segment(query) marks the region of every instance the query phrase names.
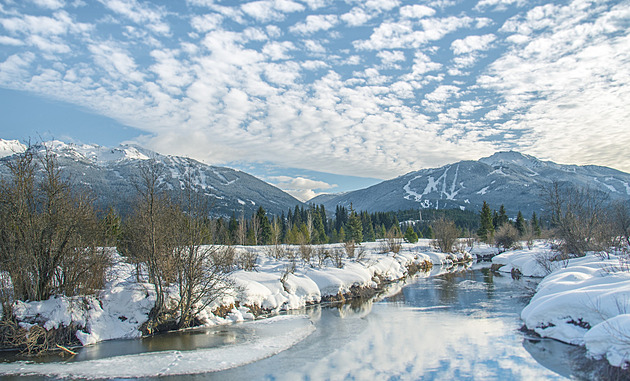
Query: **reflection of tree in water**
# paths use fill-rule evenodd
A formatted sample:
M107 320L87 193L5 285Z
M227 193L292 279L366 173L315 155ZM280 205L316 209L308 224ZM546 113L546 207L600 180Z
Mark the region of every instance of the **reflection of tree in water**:
M567 378L579 380L630 380L630 369L624 369L613 367L605 360L594 360L586 357L586 349L583 347L570 345L551 339L541 339L525 338L523 341L523 346L532 357L539 363L545 367Z
M460 293L460 289L459 284L464 281L470 281L477 282L476 272L465 268L461 268L460 270L446 273L439 275L436 280L436 289L439 302L445 304L452 304L459 301Z
M239 336L252 334L245 329L243 330L247 332L241 332L233 328L223 328L221 329L201 329L185 331L180 331L158 335L142 339L142 343L147 352L174 350L192 350L202 348L208 348L220 346L237 342Z
M493 300L495 295L494 290L494 278L495 274L489 269L491 268L483 268L482 267L481 272L483 275L483 281L486 286L486 293L488 300Z
M445 304L451 304L457 301L458 291L457 283L458 283L460 277L458 273L446 273L439 276L435 283L436 287L437 295L440 303Z

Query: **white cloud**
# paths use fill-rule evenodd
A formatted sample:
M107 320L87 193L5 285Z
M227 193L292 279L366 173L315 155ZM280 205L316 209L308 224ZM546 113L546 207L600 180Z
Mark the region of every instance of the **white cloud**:
M369 39L370 40L356 41L353 43L357 49L376 50L410 48L418 48L426 44L431 41L439 40L448 34L471 24L473 19L467 16L458 17L453 16L442 18L423 18L417 22L422 26L422 30L415 30L415 24L407 20L395 22L384 22L375 29Z
M374 17L374 14L370 14L366 12L363 8L359 7L354 7L348 12L340 16L340 19L345 22L350 26L358 26L363 25L367 22Z
M253 1L255 2L244 3L241 7L244 13L257 20L261 22L266 23L272 21L278 21L283 20L285 16L284 13L275 8L272 1Z
M97 0L100 2L112 11L125 17L138 24L143 25L154 32L160 34L170 34L170 26L163 19L166 15L163 9L146 5L146 3L141 3L136 0Z
M110 43L101 43L88 46L89 51L93 54L93 58L96 64L105 70L112 78L120 80L129 80L139 82L143 80L144 75L137 70L137 66L133 58L126 52L122 49Z
M269 57L273 61L290 59L291 57L288 52L296 49L293 43L289 41L278 42L276 41L266 43L262 50L262 53Z
M415 55L414 61L411 72L403 77L408 80L419 80L423 78L425 74L431 72L436 71L441 69L443 65L439 63L433 62L427 55L423 53L418 51Z
M470 53L476 51L485 50L489 49L492 42L496 40L496 36L492 34L482 35L483 36L474 35L468 36L463 39L458 39L454 41L451 45L451 49L453 50L454 54L458 55L466 53Z
M196 31L204 33L213 30L217 29L221 24L223 20L223 16L219 14L214 13L212 14L207 14L200 16L194 16L191 20L191 25Z
M304 45L309 52L316 53L324 53L326 52L326 48L318 41L312 40L304 40Z
M440 85L432 92L426 94L422 103L426 107L430 108L432 112L437 112L441 111L444 107L445 102L454 97L456 98L460 96L459 92L460 90L458 87L450 85Z
M385 65L387 65L395 63L401 61L405 61L405 56L403 51L387 51L383 50L385 51L380 51L377 55Z
M65 2L62 0L31 0L33 3L43 8L51 9L55 10L56 9L62 8L65 6Z
M14 38L6 36L0 36L0 44L4 45L8 45L17 46L24 45L24 42L21 40Z
M105 14L85 25L75 20L90 20L82 8L81 18L70 6L58 11L39 9L31 14L21 14L19 6L4 5L0 13L1 43L6 51L0 66L0 85L70 102L144 131L146 136L137 140L164 153L185 154L217 164L233 161L267 161L290 167L383 178L389 178L416 169L486 155L503 143L561 161L594 160L598 151L603 159L630 167L622 150L630 144L622 128L629 124L630 38L625 27L630 19L630 6L626 3L582 7L576 2L514 8L514 16L500 26L489 17L479 19L466 1L453 8L444 2L418 4L389 2L266 1L249 3L258 18L250 17L240 5L208 0L188 0L188 7L162 2L160 8L147 1L104 0ZM166 35L148 27L163 22ZM312 194L316 188L304 188L301 198ZM104 36L103 31L114 24L118 29ZM501 5L485 1L484 9ZM345 10L338 14L320 15L339 9ZM177 13L188 8L195 14ZM281 22L266 24L275 17ZM492 47L492 54L480 54Z
M368 0L363 2L363 4L368 10L379 11L387 11L399 6L400 2L397 0Z
M404 6L400 8L400 13L401 17L406 18L411 18L420 19L426 17L431 17L435 15L435 10L429 7L423 5L419 5L415 4L417 5Z
M310 15L306 17L305 22L296 24L289 29L291 32L305 35L312 34L316 32L324 30L328 30L332 28L338 24L339 20L337 15Z

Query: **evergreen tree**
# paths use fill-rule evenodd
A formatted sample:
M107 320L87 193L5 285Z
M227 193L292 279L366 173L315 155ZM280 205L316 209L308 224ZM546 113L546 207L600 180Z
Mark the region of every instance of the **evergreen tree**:
M523 236L525 232L526 228L526 223L521 212L522 211L519 211L516 218L515 227L518 231L519 232L519 236Z
M348 219L348 213L346 208L338 205L336 208L335 217L335 229L338 231L347 223Z
M231 244L236 244L237 240L238 228L238 222L235 216L235 213L233 212L228 225L228 232L230 243Z
M497 224L496 226L497 228L500 227L509 222L509 218L504 207L504 205L501 205L498 214Z
M271 236L272 234L271 229L271 225L264 209L261 205L256 213L255 217L258 221L258 225L260 230L259 233L259 244L266 245L271 244Z
M378 238L385 238L387 231L384 224L380 224L380 225L378 229Z
M532 233L537 237L540 237L541 233L541 228L537 217L535 212L533 212L532 217L530 222L531 226Z
M480 227L477 232L478 238L484 242L489 243L494 233L494 228L493 217L492 212L485 200L480 213Z
M364 211L365 212L361 212L361 215L362 229L364 237L364 241L369 242L373 242L376 238L371 217L370 218L370 214Z
M353 241L356 243L362 242L363 238L363 230L361 220L354 209L353 209L351 204L350 209L350 214L347 225L348 229L347 240L349 241Z
M326 243L327 239L323 222L319 207L316 207L312 214L313 227L313 231L311 239L313 243L317 244L322 243Z
M423 234L424 237L429 239L433 239L435 238L432 226L431 225L427 225L422 234Z
M418 236L416 232L413 229L411 225L408 225L408 226L406 230L404 238L410 243L416 243L418 240Z

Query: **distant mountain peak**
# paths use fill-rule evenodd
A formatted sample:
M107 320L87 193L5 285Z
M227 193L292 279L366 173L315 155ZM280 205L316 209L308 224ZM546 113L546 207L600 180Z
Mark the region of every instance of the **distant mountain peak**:
M14 154L23 152L26 150L26 146L17 140L8 140L0 139L0 158L13 155Z
M513 164L511 165L517 165L528 168L538 167L544 164L540 160L530 155L525 154L515 151L500 151L502 152L497 152L490 156L479 159L479 162L495 167Z

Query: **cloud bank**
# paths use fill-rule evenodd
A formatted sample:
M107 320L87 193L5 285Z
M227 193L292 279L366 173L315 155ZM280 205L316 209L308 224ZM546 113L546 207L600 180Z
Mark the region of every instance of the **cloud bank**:
M411 171L465 159L476 159L502 149L513 149L562 163L601 164L630 172L630 133L630 1L599 1L535 2L482 0L478 3L385 1L271 0L240 2L193 0L160 4L141 0L101 0L94 2L53 0L7 1L0 8L0 86L71 103L143 131L136 141L160 152L189 156L214 164L251 161L339 174L388 179ZM295 178L275 181L304 199L330 186Z

